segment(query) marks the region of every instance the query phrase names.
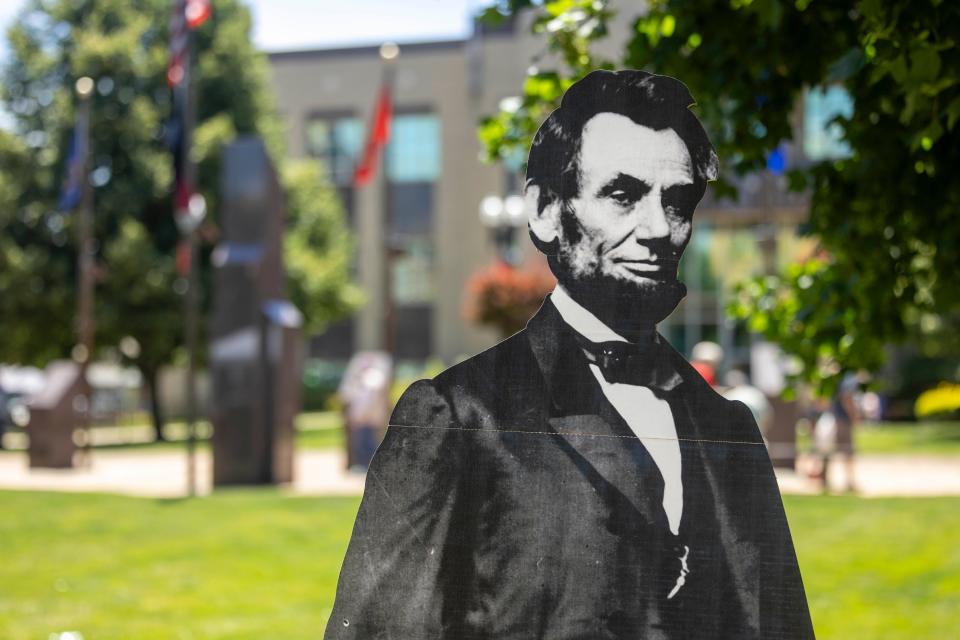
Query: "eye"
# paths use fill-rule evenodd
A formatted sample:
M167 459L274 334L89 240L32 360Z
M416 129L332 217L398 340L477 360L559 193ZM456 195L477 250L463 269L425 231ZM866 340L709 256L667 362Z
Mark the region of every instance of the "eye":
M624 176L620 176L600 190L599 197L610 199L618 206L626 208L631 207L650 192L651 187L645 183L632 177Z
M678 215L688 217L692 216L694 210L699 199L695 189L687 185L677 187L673 187L666 190L662 194L661 199L661 203L665 211L673 215Z

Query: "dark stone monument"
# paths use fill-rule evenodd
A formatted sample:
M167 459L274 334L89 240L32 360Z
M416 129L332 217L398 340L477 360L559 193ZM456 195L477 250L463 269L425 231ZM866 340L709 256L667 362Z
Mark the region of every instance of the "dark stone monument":
M57 361L48 366L46 372L46 383L43 389L30 399L30 419L27 429L29 440L28 449L29 467L34 468L73 468L76 449L74 433L79 424L79 411L85 411L87 386L80 366L71 361Z
M215 267L210 352L212 381L211 418L213 425L213 485L284 483L293 480L293 424L300 407L299 394L302 356L300 312L284 298L284 269L282 253L284 222L284 197L274 168L260 139L246 137L225 147L222 175L222 239L212 258Z

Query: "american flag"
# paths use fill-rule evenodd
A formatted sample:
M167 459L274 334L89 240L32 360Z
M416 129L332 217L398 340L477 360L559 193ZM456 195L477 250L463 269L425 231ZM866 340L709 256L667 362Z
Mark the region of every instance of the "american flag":
M174 0L170 29L170 59L167 70L167 81L173 92L171 114L165 128L167 144L173 156L174 166L174 203L175 213L178 217L186 214L190 198L194 192L194 187L186 170L186 156L189 151L186 131L188 112L190 84L189 80L191 45L190 31L194 30L206 21L212 13L211 0Z
M174 0L173 12L170 25L170 60L167 71L167 80L171 88L179 86L184 80L189 64L189 31L195 29L204 23L210 16L212 12L211 0Z
M79 119L76 124L69 144L66 161L66 176L64 181L58 206L61 211L67 211L74 208L81 201L87 154L86 143L86 135L84 129L87 124Z

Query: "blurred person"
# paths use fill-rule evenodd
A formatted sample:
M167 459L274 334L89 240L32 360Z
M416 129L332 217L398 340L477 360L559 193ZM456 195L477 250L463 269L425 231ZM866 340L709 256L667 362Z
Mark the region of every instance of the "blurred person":
M704 341L696 344L693 348L691 354L690 364L704 379L711 387L717 387L717 373L723 360L723 350L720 345L709 341Z
M8 397L2 386L0 386L0 450L4 449L4 436L7 427L7 423L12 421L8 407Z
M851 492L856 492L855 475L855 460L854 431L861 418L856 395L859 390L860 381L858 375L854 373L848 373L842 379L831 401L830 409L833 419L834 445L831 452L826 455L824 460L823 481L825 486L829 486L829 467L832 454L841 454L844 458L846 491Z
M761 390L751 384L748 376L743 370L734 368L724 376L727 387L721 394L728 400L741 402L749 408L762 434L766 439L773 415L773 408L766 396Z
M800 639L813 637L803 586L772 467L750 409L723 399L655 330L686 293L676 269L690 237L693 212L717 170L717 157L702 127L688 108L694 101L680 81L639 71L593 72L573 85L539 130L530 151L526 191L531 239L546 256L559 284L523 330L490 349L408 389L395 410L385 439L374 458L338 585L336 601L324 638L555 640L713 638Z
M356 471L366 471L373 457L380 440L380 436L387 423L389 411L386 392L387 382L385 373L375 368L369 368L363 371L356 387L353 391L346 406L347 415L353 437L352 469Z
M387 425L390 410L389 403L390 369L392 365L388 354L380 352L362 352L357 354L348 366L338 391L338 395L343 405L347 434L348 461L347 466L351 471L365 472L369 466Z
M882 419L883 411L883 399L878 393L871 391L866 391L861 395L859 404L860 412L860 417L862 421L878 421Z

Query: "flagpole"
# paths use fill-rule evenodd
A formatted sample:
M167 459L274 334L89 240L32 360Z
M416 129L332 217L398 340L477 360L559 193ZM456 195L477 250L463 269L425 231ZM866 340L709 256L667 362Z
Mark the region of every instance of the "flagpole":
M80 182L81 198L77 221L78 245L77 257L78 267L77 329L77 348L73 356L80 364L80 375L86 400L86 407L80 422L84 434L81 459L84 466L90 464L92 391L87 377L89 364L93 355L95 325L94 312L94 287L93 204L93 191L89 182L91 137L90 132L91 110L91 99L95 82L89 77L85 76L78 79L75 84L75 91L78 98L78 124L82 137L77 141L83 154Z
M396 308L393 287L394 240L393 236L392 203L389 172L388 140L383 146L382 208L383 228L382 232L383 274L383 338L384 350L392 356L396 354ZM383 64L381 90L390 92L390 111L394 111L392 86L395 61L399 55L399 48L395 43L387 42L380 46L380 56Z
M196 191L196 167L191 154L192 140L196 119L196 102L194 82L194 65L195 30L210 17L212 8L209 0L174 0L171 24L171 59L167 73L168 82L173 90L173 113L174 133L170 142L175 158L174 215L181 237L177 247L177 271L186 283L183 302L184 320L184 340L188 358L185 385L186 413L187 492L190 497L197 495L196 432L197 407L196 388L196 356L200 297L199 256L197 230L206 212L204 197Z
M187 214L191 219L190 224L183 226L184 240L187 244L188 261L187 284L184 301L185 340L188 358L186 384L187 474L187 490L190 497L197 496L196 443L196 416L197 412L196 389L196 354L198 307L199 300L198 253L195 219L199 219L205 212L197 210L202 201L202 195L191 193ZM186 183L194 191L196 168L190 153L196 118L196 104L193 78L195 67L193 59L195 37L193 29L188 29L184 87L186 94L186 113L182 151L182 160Z

